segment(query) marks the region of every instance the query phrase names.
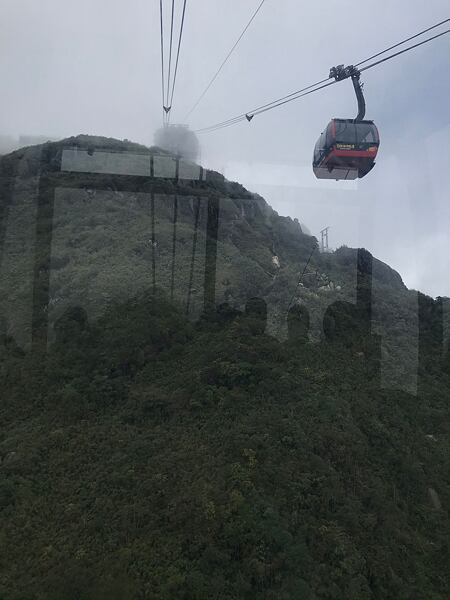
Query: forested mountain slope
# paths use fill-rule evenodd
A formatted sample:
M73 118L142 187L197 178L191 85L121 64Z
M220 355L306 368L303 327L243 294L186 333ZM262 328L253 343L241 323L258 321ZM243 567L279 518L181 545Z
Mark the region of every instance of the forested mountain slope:
M87 600L125 599L318 600L443 600L450 597L449 569L449 364L443 329L443 302L407 290L398 274L365 251L343 248L331 255L319 254L316 239L302 233L299 224L274 212L261 197L194 165L181 165L160 151L124 142L84 136L18 151L1 159L1 308L0 373L2 385L0 449L0 599ZM411 372L416 377L411 394L395 385Z

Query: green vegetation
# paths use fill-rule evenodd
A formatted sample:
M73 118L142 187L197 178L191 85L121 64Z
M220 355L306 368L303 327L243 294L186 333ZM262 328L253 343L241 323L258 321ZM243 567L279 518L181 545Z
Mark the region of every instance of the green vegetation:
M442 341L437 319L439 303L421 295L422 326L418 395L380 387L380 338L364 329L364 303L355 312L344 300L355 300L356 251L344 247L332 255L313 254L309 271L297 293L298 304L286 319L286 310L314 241L289 219L279 217L262 199L220 178L190 183L154 182L161 195L189 190L194 200L180 208L176 277L180 284L170 302L172 213L161 201L157 219L156 290L152 287L151 253L146 232L152 226L145 197L114 190L114 180L105 176L104 199L95 211L81 191L62 190L54 224L50 291L54 304L50 314L51 342L46 353L29 350L30 251L13 233L32 225L33 193L28 170L16 184L4 237L1 303L4 325L0 338L0 373L2 388L0 416L0 599L22 600L447 600L450 596L448 557L450 552L449 491L450 442L448 357L442 361ZM382 349L390 354L397 372L410 373L413 363L408 335L418 305L395 272L374 259L375 333L394 330L390 343ZM195 199L203 194L222 198L217 270L217 308L202 312L204 256L194 260L194 314L186 315L186 292L192 247ZM17 152L0 162L4 184ZM49 149L59 151L63 144L51 144Z

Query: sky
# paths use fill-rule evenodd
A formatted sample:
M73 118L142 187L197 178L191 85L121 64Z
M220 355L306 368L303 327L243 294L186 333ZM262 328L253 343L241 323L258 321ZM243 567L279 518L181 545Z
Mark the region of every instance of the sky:
M369 118L375 121L380 131L381 144L376 167L366 178L357 182L320 182L311 173L311 155L316 139L332 117L355 117L357 103L349 80L234 126L201 136L201 162L264 196L278 213L298 218L316 237L324 226L330 226L330 246L363 246L400 272L407 286L434 295L450 296L450 238L450 196L448 140L450 136L450 34L362 74ZM1 0L0 7L0 136L41 135L56 139L83 133L108 136L152 144L154 131L161 125L161 96L159 0ZM172 112L172 123L186 123L194 129L219 122L327 77L331 66L355 63L396 42L450 16L449 0L380 0L375 4L352 0L304 0L266 0L235 52L189 119L185 117L245 26L261 0L187 0L185 26ZM164 0L165 30L168 39L170 0ZM183 0L176 0L175 29L177 33Z

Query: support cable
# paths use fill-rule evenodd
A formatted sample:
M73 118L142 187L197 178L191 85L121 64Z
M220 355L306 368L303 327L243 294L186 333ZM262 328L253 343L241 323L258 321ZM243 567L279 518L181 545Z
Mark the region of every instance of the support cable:
M423 45L444 35L450 33L450 29L447 30L429 38L423 41L417 43L407 48L397 52L393 54L367 66L361 69L360 68L360 73L385 62L404 53Z
M197 100L192 107L185 116L184 119L185 120L189 117L196 108L211 87L218 76L236 48L248 29L262 7L265 1L266 0L262 0L242 32L233 46L205 88Z
M389 47L382 51L377 53L354 65L356 68L363 64L387 52L396 48L401 45L418 37L450 21L450 17L418 33L407 38L402 41L395 44Z
M161 56L161 73L162 95L163 119L163 125L164 123L166 114L164 109L165 97L164 71L164 47L163 24L163 9L162 0L160 0L160 34Z
M169 52L168 74L167 77L167 87L166 94L167 98L166 101L165 110L168 114L171 108L169 104L170 79L171 71L172 56L173 36L174 12L174 6L175 0L172 0L171 21L170 35Z
M333 84L341 80L334 80L330 81L331 75L329 78L280 98L255 109L232 118L213 125L196 130L195 133L203 133L215 131L238 123L244 120L251 121L253 117L320 90ZM418 47L449 33L449 29L406 48L368 65L359 70L360 73L376 66ZM448 19L424 31L428 31L450 20ZM389 48L371 57L379 56L389 50ZM405 40L391 47L391 49L408 41ZM360 65L369 61L371 59L367 59L358 63ZM422 32L408 39L408 40L423 34Z
M180 51L182 39L184 25L186 6L186 0L184 0L182 14L178 43L176 60L174 74L172 88L170 99L170 106L174 105L173 104L173 100L174 94L177 75ZM169 119L170 121L170 114Z

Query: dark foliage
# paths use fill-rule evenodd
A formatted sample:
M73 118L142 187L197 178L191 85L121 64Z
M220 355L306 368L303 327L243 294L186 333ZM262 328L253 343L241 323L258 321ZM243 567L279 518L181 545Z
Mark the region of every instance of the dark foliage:
M317 242L290 219L280 217L258 196L212 172L202 181L145 180L137 192L161 194L155 255L147 200L123 195L115 177L86 175L88 189L102 191L91 205L88 192L70 189L72 174L58 174L65 187L59 198L61 212L41 226L56 238L51 257L43 256L40 273L53 272L52 300L56 307L48 347L28 347L15 334L27 331L26 244L21 231L34 230L35 194L27 181L41 172L57 172L63 146L149 153L130 142L80 136L63 142L16 152L0 161L1 250L4 264L3 289L9 290L15 311L1 295L0 344L0 599L18 600L447 600L450 596L449 576L450 530L449 353L443 356L443 300L419 295L418 395L382 388L380 375L381 339L370 326L385 327L385 347L398 378L412 371L411 323L417 315L417 296L407 290L397 273L362 250L343 248L330 256L314 252L300 286L299 275ZM191 319L177 295L169 302L171 273L187 287L186 271L192 268L192 305L200 306L203 272L182 259L190 256L196 202L179 202L179 249L175 270L171 270L173 194L220 200L220 260L215 273L217 308L212 301ZM158 286L152 286L148 266L153 258L157 262ZM15 245L7 235L5 222L16 233ZM372 285L379 300L371 315ZM286 340L278 332L276 324L286 325Z
M307 599L447 599L450 589L445 567L449 538L447 477L449 461L448 414L440 398L449 393L448 377L442 372L424 379L420 398L378 389L375 354L355 352L365 341L355 335L353 348L337 343L281 343L264 333L264 310L257 300L250 301L244 314L222 308L192 328L165 299L148 294L112 308L97 323L89 323L81 310L72 308L57 323L58 337L46 358L15 354L5 343L2 351L3 395L2 408L0 514L2 545L0 590L4 598L80 599L141 598ZM440 509L430 502L429 489L439 494Z

